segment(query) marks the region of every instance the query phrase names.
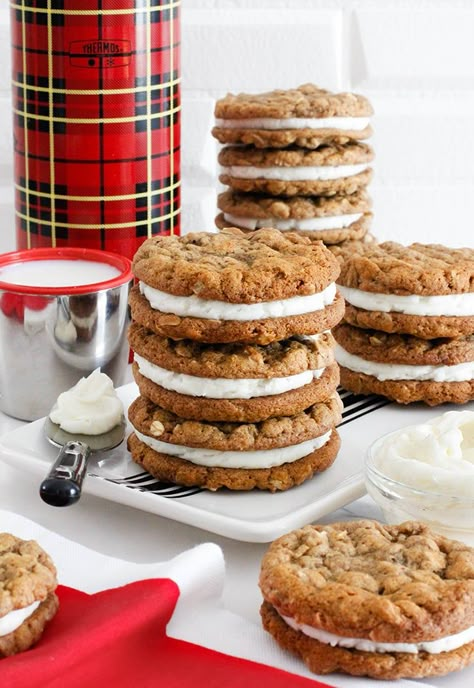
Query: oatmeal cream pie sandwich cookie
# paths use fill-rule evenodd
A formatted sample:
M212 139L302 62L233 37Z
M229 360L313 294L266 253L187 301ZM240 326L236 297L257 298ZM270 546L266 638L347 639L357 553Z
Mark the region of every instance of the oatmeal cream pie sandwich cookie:
M449 339L444 338L425 340L409 335L388 334L380 331L363 329L344 323L335 328L334 335L338 344L336 348L336 358L340 366L341 385L355 394L379 394L404 404L419 401L432 405L444 403L466 403L474 398L474 335Z
M217 234L199 233L167 237L158 236L148 240L138 249L133 262L133 270L140 284L132 289L130 300L132 317L135 322L163 337L214 343L224 343L240 341L264 344L298 335L315 334L331 328L342 318L344 306L343 299L337 292L335 282L340 270L338 262L323 244L292 233L283 234L276 230L262 229L247 235L234 227Z
M222 149L217 157L221 168L219 180L236 191L263 193L275 196L332 196L340 194L351 194L367 186L372 176L371 162L373 158L373 151L367 144L351 142L344 145L334 144L324 144L316 150L310 150L294 147L278 150L266 148L258 149L247 146L229 146Z
M336 390L339 380L339 370L334 358L335 341L329 332L306 336L298 336L266 345L234 343L230 344L207 344L186 340L163 338L137 324L132 324L129 331L129 341L134 353L133 373L141 394L163 408L188 419L216 421L240 421L255 422L271 417L295 414L318 402L328 399Z
M341 419L342 402L336 393L326 401L316 404L295 415L271 418L258 423L209 422L185 419L165 410L144 397L139 397L130 405L129 418L134 430L127 441L133 460L157 479L185 486L199 486L214 490L224 487L233 490L250 490L256 488L273 492L288 489L301 483L329 467L336 458L340 442L335 426Z
M285 535L272 543L261 564L260 585L264 600L261 610L263 625L281 647L300 657L312 672L319 674L337 672L382 679L417 678L441 675L461 669L474 662L474 550L467 545L436 534L423 524L415 522L386 526L374 521L365 520L321 525L309 525Z
M302 147L313 149L327 142L345 143L351 140L365 139L371 135L370 117L373 113L370 103L364 96L351 93L334 93L311 84L306 84L293 89L279 90L258 94L229 94L216 102L215 109L216 122L211 134L222 143L250 144L260 148L265 147L280 148L295 144Z
M57 585L56 570L50 558L35 541L26 541L7 533L0 533L0 658L9 656L27 650L39 640L47 623L52 619L58 609L59 603L55 591Z
M392 241L379 244L359 244L356 254L344 260L338 282L346 302L345 321L360 328L369 328L390 333L404 333L427 339L443 337L461 337L474 333L474 249L466 248L456 249L438 245L413 244L407 247Z
M362 239L367 233L372 220L371 201L365 191L359 191L350 195L325 197L298 196L290 198L248 194L228 190L218 196L218 207L222 212L216 217L216 226L221 229L232 225L246 231L252 231L264 227L270 227L283 231L296 231L313 240L320 240L327 244L338 244L344 241Z

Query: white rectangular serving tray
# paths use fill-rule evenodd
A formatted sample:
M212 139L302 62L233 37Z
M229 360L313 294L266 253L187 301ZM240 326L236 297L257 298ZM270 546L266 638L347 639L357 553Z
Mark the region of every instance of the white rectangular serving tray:
M338 428L342 442L341 450L333 466L300 486L284 492L272 494L256 490L249 492L234 492L227 490L212 492L198 488L188 488L159 482L132 461L126 447L126 443L106 454L91 458L83 492L149 512L237 540L252 542L268 542L293 529L314 521L362 496L365 492L363 467L366 451L370 444L381 435L406 425L422 422L443 412L448 409L431 409L421 405L400 407L380 397L361 397L341 392L345 407L342 424ZM38 477L38 485L49 469L58 451L48 443L43 432L44 418L6 433L0 440L0 459L9 465L32 473ZM118 389L118 393L126 409L138 393L137 387L132 383Z

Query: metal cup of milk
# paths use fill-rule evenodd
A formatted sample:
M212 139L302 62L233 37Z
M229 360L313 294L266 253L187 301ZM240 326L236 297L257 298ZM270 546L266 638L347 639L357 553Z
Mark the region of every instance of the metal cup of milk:
M31 421L47 415L60 393L70 388L98 367L112 379L115 387L123 383L127 368L129 350L126 333L129 322L128 297L133 278L129 259L112 253L84 248L46 248L14 252L0 255L0 411L19 419Z

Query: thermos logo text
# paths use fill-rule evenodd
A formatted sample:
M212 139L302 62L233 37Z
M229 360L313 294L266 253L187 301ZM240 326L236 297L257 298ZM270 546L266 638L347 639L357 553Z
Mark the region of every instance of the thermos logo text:
M121 40L105 40L96 39L87 41L75 41L70 44L70 57L71 65L76 67L97 69L126 66L130 63L131 53L131 45L129 41Z

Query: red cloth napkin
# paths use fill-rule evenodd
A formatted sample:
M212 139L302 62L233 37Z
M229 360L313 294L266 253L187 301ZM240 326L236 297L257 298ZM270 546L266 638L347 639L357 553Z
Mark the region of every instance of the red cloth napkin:
M233 657L186 642L166 637L166 626L173 613L179 594L178 586L171 579L151 579L137 582L91 595L59 585L60 609L45 631L39 643L29 651L0 660L0 687L5 688L244 688L260 688L266 683L274 688L317 688L329 685L247 660ZM190 618L188 623L199 624L199 618Z

